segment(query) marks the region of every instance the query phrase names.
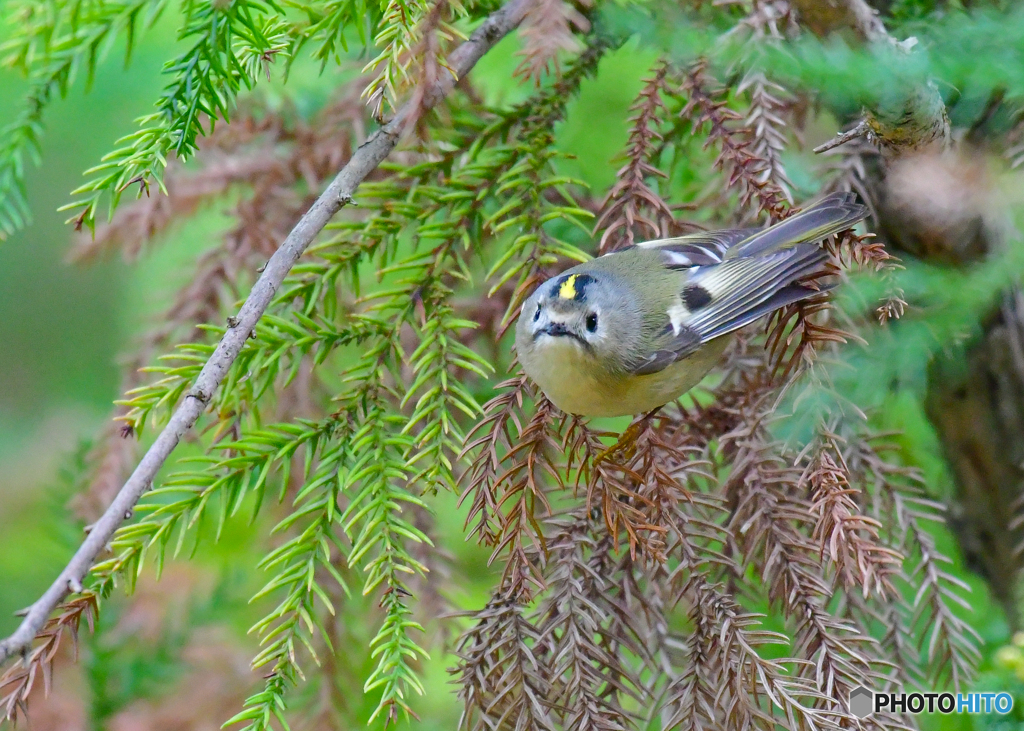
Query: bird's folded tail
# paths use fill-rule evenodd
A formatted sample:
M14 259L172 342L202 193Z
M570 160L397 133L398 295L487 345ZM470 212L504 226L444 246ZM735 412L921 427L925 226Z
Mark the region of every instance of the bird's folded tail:
M868 210L856 201L856 196L852 193L837 192L829 195L802 211L782 221L755 233L731 247L725 258L732 259L763 255L776 250L802 243L816 243L831 235L851 227L867 216Z

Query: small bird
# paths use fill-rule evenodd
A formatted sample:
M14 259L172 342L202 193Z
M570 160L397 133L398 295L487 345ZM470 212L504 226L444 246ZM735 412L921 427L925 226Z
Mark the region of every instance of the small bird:
M819 293L821 289L800 284L800 280L820 270L828 255L818 243L826 237L849 228L868 215L852 193L834 193L785 220L765 228L720 230L645 242L597 258L571 268L540 285L524 303L516 327L516 346L523 369L557 407L568 413L587 416L619 416L649 412L677 398L698 383L721 358L733 332L778 309Z

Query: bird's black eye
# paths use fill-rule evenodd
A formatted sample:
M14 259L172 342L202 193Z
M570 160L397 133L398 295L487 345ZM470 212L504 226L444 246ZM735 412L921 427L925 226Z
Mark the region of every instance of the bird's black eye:
M533 321L537 321L539 318L541 313L541 309L542 309L540 304L538 304L533 316Z
M592 333L596 331L598 323L598 317L597 313L592 312L587 315L585 322L586 329Z

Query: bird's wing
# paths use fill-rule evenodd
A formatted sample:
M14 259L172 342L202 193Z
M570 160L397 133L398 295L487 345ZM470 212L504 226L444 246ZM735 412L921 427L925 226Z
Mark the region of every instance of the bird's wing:
M819 242L828 236L851 227L867 215L867 209L857 202L854 193L837 192L829 195L805 209L767 228L730 229L697 233L679 237L654 240L637 244L640 248L656 250L662 255L664 266L677 271L720 263L726 260L758 256L800 243Z
M818 270L827 259L826 253L816 245L801 244L760 256L726 260L719 264L692 269L683 284L677 300L663 315L662 336L654 352L633 367L635 375L645 375L657 372L691 354L704 343L738 329L779 308L818 293L821 289L798 284L799 280Z
M663 265L670 269L688 269L695 266L706 266L723 261L731 247L750 238L762 230L754 228L701 232L673 238L659 239L636 244L640 248L658 251L663 256Z

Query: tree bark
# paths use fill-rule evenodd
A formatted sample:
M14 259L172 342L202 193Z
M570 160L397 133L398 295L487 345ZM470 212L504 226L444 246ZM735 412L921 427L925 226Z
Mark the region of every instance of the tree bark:
M984 336L969 349L965 364L938 359L930 370L926 406L928 417L936 429L956 482L956 499L951 508L950 524L959 540L967 566L986 579L1014 629L1018 626L1017 585L1020 562L1017 550L1022 534L1014 519L1024 490L1024 294L1018 289L1006 294L1002 305L986 325Z

